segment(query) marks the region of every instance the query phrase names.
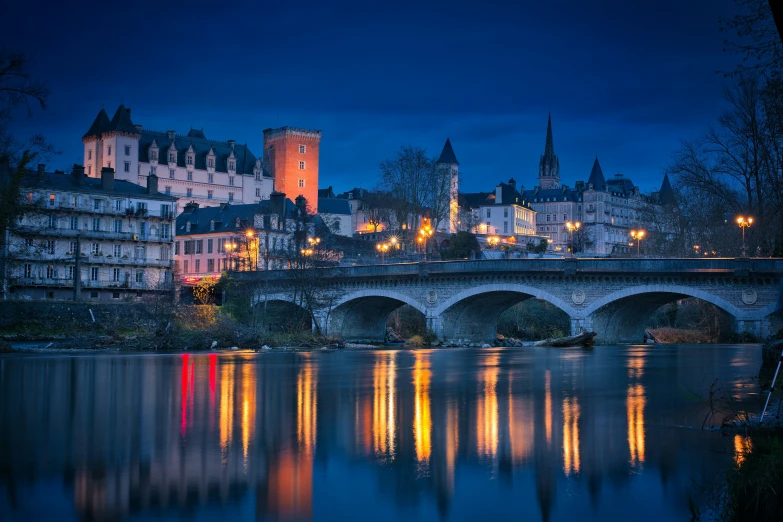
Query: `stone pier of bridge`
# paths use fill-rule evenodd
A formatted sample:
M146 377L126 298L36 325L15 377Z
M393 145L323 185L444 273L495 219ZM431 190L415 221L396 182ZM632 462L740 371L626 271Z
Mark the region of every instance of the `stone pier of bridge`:
M240 272L231 275L254 288L253 304L291 304L302 280L313 281L317 304L312 311L314 322L323 332L349 339L384 341L388 314L407 304L422 313L428 327L440 338L447 340L489 341L495 337L499 317L505 310L527 299L539 299L549 303L569 317L572 335L584 330L597 332L598 341L604 343L641 343L649 317L663 305L686 298L696 298L712 304L730 319L738 332L748 332L759 338L767 337L776 326L776 310L783 273L783 260L746 258L680 259L524 259L412 263L340 268L315 269L311 278L294 277L292 271Z

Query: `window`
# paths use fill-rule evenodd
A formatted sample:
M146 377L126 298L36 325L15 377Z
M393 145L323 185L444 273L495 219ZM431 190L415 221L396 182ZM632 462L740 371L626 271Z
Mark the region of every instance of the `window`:
M165 194L167 195L171 195L171 186L166 186L165 189Z
M200 272L200 259L196 259L194 265L195 263L195 272Z
M183 261L183 271L184 273L188 273L189 271L189 262L187 259Z
M305 180L303 179L299 179L298 182L298 187L300 188L304 188L305 186Z
M212 198L213 200L213 192L212 190L208 190L207 199L211 200Z
M193 254L193 240L185 240L184 243L184 252L183 250L184 255L189 255Z
M491 209L487 208L486 211L486 217L489 218L491 217Z
M234 194L233 192L229 192L228 195L228 200L229 202L233 202L234 198Z
M120 258L122 255L122 249L121 245L114 245L113 248L113 255L118 258Z
M121 279L121 269L117 268L113 268L112 271L112 281L115 282L119 282Z
M228 165L228 170L233 171L235 170L235 160L229 160Z
M150 160L153 161L157 161L158 159L158 155L157 151L150 151Z
M124 162L124 172L130 172L130 162L126 162L128 161Z
M202 254L203 250L203 240L196 240L195 243L195 254Z
M87 175L90 176L91 174L91 166L88 166L87 169Z
M255 196L257 197L261 197L261 192L260 188L256 188L255 191Z
M160 233L161 239L166 240L170 239L170 225L167 223L165 223L161 225L161 231Z
M504 233L508 233L508 221L504 221Z
M173 163L176 162L176 153L170 152L169 155L169 163Z
M100 231L100 218L93 218L92 223L92 230L95 231Z
M190 171L188 171L187 174L187 180L189 181L193 181L193 173ZM172 172L172 176L170 177L173 177L173 169Z
M116 212L120 212L122 211L123 201L121 200L114 200L114 209Z
M101 211L102 209L102 204L101 200L97 199L94 199L93 202L93 209L96 211Z
M88 150L88 155L87 159L90 160L92 159L92 150Z
M508 208L504 208L504 218L507 218L508 216Z
M49 216L48 217L48 228L53 228L51 229L57 228L57 219L55 216L51 215Z
M299 153L302 154L306 153L306 146L301 144L299 146Z
M211 259L207 259L207 272L214 272L214 259L210 258Z
M24 277L26 278L30 278L32 273L32 265L28 263L26 264L24 264Z
M107 167L110 168L112 167L111 161L108 161L107 163Z
M91 246L91 254L96 255L100 253L100 245L97 243L92 243Z
M55 254L56 244L56 242L52 240L48 240L47 242L46 240L46 250L48 254Z
M28 249L32 248L34 245L34 243L33 239L29 238L25 238L25 247Z
M137 270L136 273L136 283L143 283L144 281L144 270Z
M129 145L125 145L124 148L126 157L131 155L131 148Z
M114 222L113 229L115 233L121 233L122 231L122 220L116 219L118 220L114 220Z
M68 266L66 270L67 279L73 280L74 278L75 270L74 266Z
M170 248L166 246L161 246L160 249L160 260L164 261L168 261L170 258Z
M232 176L229 176L229 186L234 186L234 179L236 179Z
M55 207L55 203L56 199L55 194L50 194L49 197L49 207Z
M175 253L174 251L175 256L180 254L180 241L175 241L174 245L175 247Z
M90 280L93 281L98 281L99 279L99 267L91 267L90 270Z
M194 159L192 154L188 154L186 159L187 163L187 165L192 166L193 164L193 159Z
M112 298L115 299L120 299L120 292L112 292Z
M255 180L257 181L261 181L261 172L259 171L255 173Z
M47 279L51 279L53 278L55 273L54 266L52 265L47 265L46 270L46 277Z
M212 174L208 174L208 183L212 184L213 182L214 184L214 175Z
M214 168L214 158L208 158L208 168Z
M107 156L111 156L112 151L112 147L110 146L108 146L107 149Z
M71 241L69 244L69 252L71 253L75 253L76 251L77 245L76 241Z
M213 239L209 238L211 239L207 239L207 253L209 254L213 253Z
M299 161L299 168L300 170L304 170L305 168L305 161Z
M186 191L186 196L188 197L192 197L192 190L191 188L187 188Z

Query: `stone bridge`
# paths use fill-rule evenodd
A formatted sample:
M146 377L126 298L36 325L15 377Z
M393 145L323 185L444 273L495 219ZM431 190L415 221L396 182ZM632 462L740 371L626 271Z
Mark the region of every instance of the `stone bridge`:
M783 259L760 258L610 259L532 259L457 261L379 265L298 271L240 272L232 275L252 289L254 306L266 301L265 306L294 306L296 290L307 286L316 295L313 315L323 331L349 339L384 340L387 317L392 311L406 304L420 311L426 319L427 324L440 338L488 341L494 338L499 315L510 307L531 297L547 301L569 316L572 334L584 329L597 332L601 343L641 342L649 316L661 306L683 298L692 297L711 303L733 318L736 331L767 337L770 333L783 275Z

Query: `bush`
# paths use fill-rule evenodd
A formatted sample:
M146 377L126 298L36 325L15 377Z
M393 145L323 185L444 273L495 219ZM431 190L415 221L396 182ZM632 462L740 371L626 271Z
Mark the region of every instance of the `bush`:
M750 437L749 450L727 474L725 501L722 516L723 520L741 522L750 521L759 522L783 520L783 495L780 491L783 480L783 447L780 436L764 434Z

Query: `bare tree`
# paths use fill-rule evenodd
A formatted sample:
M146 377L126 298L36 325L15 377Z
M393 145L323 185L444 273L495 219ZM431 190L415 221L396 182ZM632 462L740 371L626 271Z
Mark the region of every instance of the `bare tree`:
M388 228L391 224L394 204L390 195L377 191L368 193L366 198L362 201L360 210L364 211L368 223L373 226L373 232L377 233L379 228L385 224Z
M385 160L380 164L381 176L381 188L389 192L394 202L393 211L398 225L407 224L408 228L413 229L417 228L424 209L428 207L433 189L432 183L433 161L423 148L412 146L402 146L392 159Z
M744 74L751 70L763 72L770 72L779 71L783 66L783 32L781 28L783 24L783 7L778 0L734 0L739 12L730 18L721 20L721 29L732 36L724 41L727 50L741 55L741 62L732 74Z

